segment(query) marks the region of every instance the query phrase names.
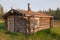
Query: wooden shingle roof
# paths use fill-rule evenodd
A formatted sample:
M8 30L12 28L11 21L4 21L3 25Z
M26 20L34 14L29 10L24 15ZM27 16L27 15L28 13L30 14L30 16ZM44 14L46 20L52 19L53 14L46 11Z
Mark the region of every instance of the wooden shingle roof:
M31 15L38 17L52 17L52 16L45 14L47 13L45 13L40 12L42 13L38 12L29 11L29 12L25 10L16 10L19 12L24 13L22 14L33 16Z
M28 15L38 17L53 17L51 16L50 16L44 13L35 12L31 11L21 10L17 9L19 10L12 9L11 10L4 14L3 17L6 17L12 14L16 14L21 16ZM13 11L13 13L10 12Z

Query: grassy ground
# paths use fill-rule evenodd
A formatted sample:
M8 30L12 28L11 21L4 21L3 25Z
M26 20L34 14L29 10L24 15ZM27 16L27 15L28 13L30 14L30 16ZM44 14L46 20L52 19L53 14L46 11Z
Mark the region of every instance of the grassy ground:
M2 22L0 22L0 40L60 40L60 29L59 25L58 25L60 21L55 21L54 23L54 27L56 23L56 27L54 28L42 30L32 34L28 35L23 34L14 32L12 33L13 32L8 32L4 29L6 28L4 23Z
M60 20L55 20L54 23L54 25L52 26L56 27L60 27Z

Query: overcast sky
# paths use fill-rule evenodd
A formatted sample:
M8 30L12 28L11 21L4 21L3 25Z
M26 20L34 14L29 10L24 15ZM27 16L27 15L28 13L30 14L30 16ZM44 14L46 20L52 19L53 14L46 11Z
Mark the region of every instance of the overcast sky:
M50 8L54 9L54 11L57 7L60 8L60 0L0 0L0 3L3 7L5 11L7 11L11 9L12 6L14 9L20 9L27 10L27 3L30 3L31 10L33 11L46 10Z

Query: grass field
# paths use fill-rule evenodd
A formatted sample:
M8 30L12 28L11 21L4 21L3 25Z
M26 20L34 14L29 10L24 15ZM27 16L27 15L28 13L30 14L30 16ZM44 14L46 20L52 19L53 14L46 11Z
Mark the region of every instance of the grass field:
M6 28L4 22L2 22L4 21L0 22L0 40L60 40L60 24L59 26L60 22L60 21L54 21L54 28L42 30L32 34L28 35L19 33L13 32L14 33L10 32L6 32L8 31L4 29Z

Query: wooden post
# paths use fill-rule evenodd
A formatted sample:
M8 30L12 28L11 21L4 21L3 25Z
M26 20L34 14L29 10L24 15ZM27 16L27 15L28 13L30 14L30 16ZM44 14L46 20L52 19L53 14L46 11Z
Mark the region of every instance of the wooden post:
M32 20L31 22L31 16L30 19L29 18L30 22L29 32L31 33L31 26L32 28L31 24Z
M9 17L7 17L7 19L8 23L7 21L8 27L8 32L9 30Z
M54 27L53 26L54 18L52 18L54 17L50 18L50 28Z
M54 17L52 17L52 27L55 27L53 26L54 22Z
M33 15L33 35L35 31L35 19Z
M15 14L14 16L14 33L15 31Z
M31 17L27 16L27 25L26 30L27 34L30 34L30 18Z
M30 15L28 18L28 26L29 24L28 29L30 35L30 24L31 26L30 21L31 23L30 19Z

